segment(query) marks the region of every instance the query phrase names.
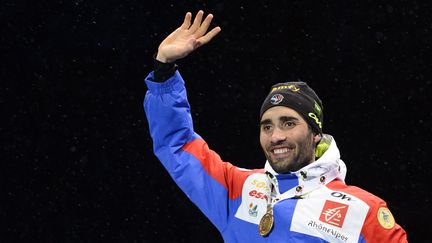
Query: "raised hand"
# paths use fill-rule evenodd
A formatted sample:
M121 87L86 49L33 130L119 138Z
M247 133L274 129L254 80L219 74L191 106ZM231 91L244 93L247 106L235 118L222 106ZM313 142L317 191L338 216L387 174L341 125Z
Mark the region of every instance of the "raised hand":
M220 27L214 27L211 31L207 32L210 24L213 18L212 14L207 15L203 22L202 20L204 13L201 9L197 14L192 24L191 23L192 15L189 11L185 16L183 24L162 41L158 48L158 52L156 58L158 61L166 63L171 63L186 56L199 47L207 43L222 30Z

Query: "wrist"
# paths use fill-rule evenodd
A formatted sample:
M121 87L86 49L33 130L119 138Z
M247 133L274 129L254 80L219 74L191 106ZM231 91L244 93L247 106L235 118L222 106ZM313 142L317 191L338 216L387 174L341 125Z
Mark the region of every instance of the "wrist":
M163 62L157 59L157 54L156 54L152 57L154 57L154 81L157 82L162 82L173 76L175 72L177 69L177 65L173 62Z
M163 63L174 63L175 61L176 60L172 60L163 55L161 52L158 52L156 55L155 59L160 62Z

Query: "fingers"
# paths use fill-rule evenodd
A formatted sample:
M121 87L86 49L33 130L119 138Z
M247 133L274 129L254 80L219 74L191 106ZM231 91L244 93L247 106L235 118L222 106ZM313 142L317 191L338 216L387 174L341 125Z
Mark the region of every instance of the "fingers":
M178 30L186 30L185 34L193 36L195 40L192 44L194 47L194 49L199 47L209 42L213 38L221 31L221 27L214 27L211 31L207 32L208 29L212 21L214 16L211 14L207 15L203 22L202 20L205 11L199 10L193 21L192 26L191 23L192 15L189 11L185 16L184 21ZM182 32L175 31L175 33L180 33Z
M197 15L196 15L192 25L189 29L189 31L193 33L200 27L202 20L202 18L204 13L201 9L200 11L198 11Z
M187 30L190 26L191 24L191 20L192 14L189 12L187 12L185 16L183 24L179 27L182 29L183 29Z
M197 39L197 44L196 42L197 47L201 46L207 43L221 31L221 29L222 28L218 27L213 28L213 29L203 36Z
M209 13L198 29L195 34L196 34L197 38L201 37L202 36L206 33L211 22L213 18L213 16L214 15L210 14Z

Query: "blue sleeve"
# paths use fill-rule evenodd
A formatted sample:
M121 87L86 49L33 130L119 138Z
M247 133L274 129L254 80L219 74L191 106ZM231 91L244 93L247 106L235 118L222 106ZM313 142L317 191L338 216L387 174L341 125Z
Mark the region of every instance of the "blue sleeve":
M149 123L150 133L153 140L153 146L156 156L161 149L165 149L168 147L175 151L180 150L184 144L200 136L194 133L191 115L184 82L178 71L176 71L174 75L166 81L161 83L152 81L153 79L154 72L151 72L147 77L145 81L148 88L144 101L144 108Z
M242 191L238 187L245 176L237 176L239 170L228 162L223 162L217 154L208 147L199 135L194 132L191 115L184 82L178 71L174 75L163 83L153 82L153 72L149 74L145 81L148 87L144 102L144 107L153 141L153 148L155 153L176 183L212 222L221 232L228 222L228 208L230 203L229 190L235 185L234 191Z

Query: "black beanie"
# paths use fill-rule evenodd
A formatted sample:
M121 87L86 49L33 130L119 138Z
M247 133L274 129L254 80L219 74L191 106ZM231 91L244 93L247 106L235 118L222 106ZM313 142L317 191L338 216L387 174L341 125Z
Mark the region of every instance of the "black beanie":
M307 122L315 133L322 134L323 110L323 106L321 101L314 91L304 82L298 81L292 82L280 83L273 85L270 92L262 104L260 112L260 119L264 112L270 108L276 106L283 106L288 107L298 112Z

